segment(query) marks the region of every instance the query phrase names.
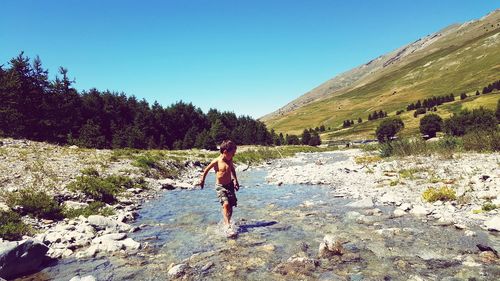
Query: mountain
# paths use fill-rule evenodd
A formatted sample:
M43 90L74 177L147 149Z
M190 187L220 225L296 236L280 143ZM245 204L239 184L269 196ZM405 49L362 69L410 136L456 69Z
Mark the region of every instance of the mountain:
M484 87L500 78L500 8L479 19L452 25L384 55L378 57L360 66L343 73L327 81L274 112L260 118L269 128L285 133L300 133L305 128L314 127L323 125L334 130L338 129L346 119L353 120L360 118L367 120L368 114L376 110L382 110L394 115L397 110L405 109L408 104L425 98L453 93L457 96L462 92L471 93Z

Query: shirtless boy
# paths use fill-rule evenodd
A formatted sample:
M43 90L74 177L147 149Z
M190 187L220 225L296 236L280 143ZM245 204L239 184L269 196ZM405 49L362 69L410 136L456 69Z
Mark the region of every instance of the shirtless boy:
M219 200L222 205L222 212L224 220L224 223L230 235L235 235L236 233L231 228L230 222L233 208L237 206L237 200L235 191L239 190L239 184L236 176L236 172L232 160L236 152L236 144L230 140L225 140L220 146L221 155L216 158L205 168L199 184L203 189L206 176L211 169L214 168L216 175L216 183L215 187Z

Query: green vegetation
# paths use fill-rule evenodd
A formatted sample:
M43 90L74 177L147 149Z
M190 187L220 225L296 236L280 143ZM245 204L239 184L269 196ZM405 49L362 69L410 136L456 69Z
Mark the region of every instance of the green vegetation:
M431 138L436 136L436 133L441 131L442 123L442 119L439 115L433 114L428 114L423 117L420 121L420 126L419 126L421 134L427 135Z
M258 147L254 149L249 149L241 152L237 152L234 158L234 163L256 164L264 162L268 160L282 158L286 157L290 157L300 152L314 152L331 151L336 149L331 147L323 148L316 147L310 146L282 146L280 147Z
M377 162L381 160L382 159L380 156L376 155L369 155L367 156L359 156L355 157L355 160L356 164L369 164Z
M415 175L417 173L421 171L420 169L412 168L408 169L403 169L399 171L399 174L401 178L408 179L412 180L416 178Z
M383 71L376 73L366 83L336 91L334 95L308 104L293 111L275 116L265 121L268 126L278 131L290 133L298 133L304 128L321 124L335 129L322 135L324 141L341 138L358 139L374 139L374 130L378 124L373 121L354 125L344 130L334 130L342 127L343 120L350 120L365 116L375 108L381 108L391 116L400 111L402 118L405 123L405 127L401 133L407 136L418 132L418 117L412 122L407 122L409 117L413 118L413 112L401 112L406 107L417 100L430 100L434 97L445 97L451 93L466 93L469 97L463 100L458 99L438 106L437 112L443 119L474 103L490 108L496 104L498 97L498 90L476 96L475 93L493 81L498 80L498 67L497 63L500 59L500 49L497 44L489 44L491 37L498 33L498 29L482 34L478 34L473 38L462 39L455 37L451 40L461 40L450 44L440 45L441 49L432 53L424 52L415 55L411 62L393 67L388 67ZM497 96L494 100L489 96Z
M488 202L484 204L483 205L481 209L486 212L497 209L498 208L500 208L500 205L497 205L490 202Z
M87 206L83 208L77 209L71 209L65 208L63 212L64 216L67 218L75 218L81 216L87 217L91 215L97 215L110 216L115 214L115 213L113 209L114 208L106 207L105 203L97 201L96 202L92 202Z
M378 140L382 143L390 141L403 127L404 129L404 124L402 120L401 119L396 117L396 118L389 119L382 121L378 127L377 126L376 133L375 131Z
M135 156L132 165L139 168L140 168L143 174L148 177L158 178L162 177L167 178L174 178L178 176L180 165L179 163L173 163L174 167L168 167L161 163L162 156L157 154L149 153L144 153L146 154Z
M457 199L455 192L452 188L444 186L439 188L435 188L431 187L424 191L422 195L422 197L425 201L430 202L434 202L439 200L442 201L452 201Z
M32 188L28 188L15 192L5 193L6 201L7 205L13 208L18 205L20 208L19 212L23 215L28 215L39 218L55 220L59 220L63 218L62 209L58 202L44 191L36 190Z
M491 110L481 107L478 109L473 109L472 111L464 110L457 114L455 114L444 122L444 127L447 134L455 136L462 136L470 132L491 132L497 130L497 125L498 121L496 118L495 113Z
M248 116L237 116L232 112L221 112L212 108L206 114L200 109L191 104L180 101L165 108L156 102L150 105L144 100L139 101L136 97L114 92L91 89L87 91L78 91L73 85L75 81L68 78L68 70L61 67L59 71L60 76L53 80L49 79L48 70L43 68L41 60L37 56L32 62L22 51L18 56L11 59L8 64L0 64L0 90L2 97L0 104L0 131L4 137L23 138L60 144L75 144L81 147L94 148L119 148L158 149L186 149L195 148L215 149L215 145L226 139L231 139L240 144L248 144L271 145L273 137L263 123Z
M33 232L29 226L22 222L20 215L12 211L0 211L0 238L13 241L17 240L21 240L23 235L28 235Z
M133 188L138 188L145 189L147 186L143 178L132 179L128 177L123 176L111 175L106 177L102 177L95 171L90 170L90 173L84 174L81 176L77 177L76 181L69 184L68 189L75 191L80 191L94 200L109 203L114 203L116 200L116 196L126 189Z

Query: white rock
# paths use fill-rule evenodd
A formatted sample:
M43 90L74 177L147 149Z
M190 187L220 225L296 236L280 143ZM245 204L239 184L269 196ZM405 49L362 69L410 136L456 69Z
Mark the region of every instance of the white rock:
M481 265L479 263L475 262L473 258L469 256L467 257L466 257L464 262L462 263L464 266L473 267L480 267Z
M127 250L137 250L141 248L141 244L140 243L135 241L131 238L128 238L122 241L122 242L126 249Z
M500 216L496 216L486 221L485 222L484 224L488 230L493 231L500 231Z
M449 226L454 224L453 220L451 218L447 217L442 217L438 219L435 223L435 225L442 226Z
M368 197L361 200L347 204L346 206L348 207L355 208L373 208L374 206L374 204L372 198Z
M89 224L90 224L98 229L114 229L116 230L125 232L130 230L131 226L127 224L108 218L100 215L92 215L88 217L88 219Z
M65 201L63 204L63 206L69 209L79 209L87 207L90 204L78 202L72 201Z
M411 209L411 204L407 203L402 203L398 208L402 210L407 211Z
M81 276L76 276L69 280L72 281L96 281L96 280L93 276L89 275L88 276L80 277Z
M411 214L418 217L427 216L430 212L425 207L420 205L416 205L410 210L410 214Z
M10 210L10 209L6 204L2 203L0 203L0 211L2 211L6 212Z
M186 264L179 264L174 266L169 270L168 271L168 275L173 278L177 278L181 276L185 273L185 271L188 267L188 265Z
M476 236L476 232L469 230L465 230L464 233L464 235L469 237Z
M393 213L394 217L401 217L407 214L406 213L404 210L403 210L399 208L395 209Z

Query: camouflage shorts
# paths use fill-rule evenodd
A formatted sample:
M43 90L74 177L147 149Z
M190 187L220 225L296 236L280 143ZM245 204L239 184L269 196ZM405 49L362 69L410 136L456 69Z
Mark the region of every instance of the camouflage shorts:
M216 183L215 189L217 193L217 197L218 197L221 204L223 204L227 201L230 205L236 207L237 205L237 200L236 196L233 182L230 183L225 185L223 185Z

